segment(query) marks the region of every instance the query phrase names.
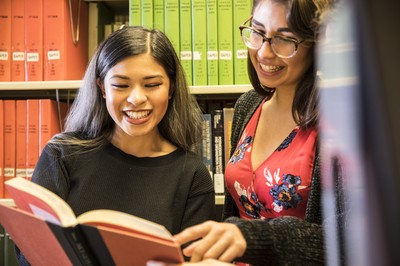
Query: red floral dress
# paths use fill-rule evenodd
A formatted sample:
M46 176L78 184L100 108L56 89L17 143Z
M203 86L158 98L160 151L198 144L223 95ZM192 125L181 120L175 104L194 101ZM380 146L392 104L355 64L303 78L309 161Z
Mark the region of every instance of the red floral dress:
M251 155L255 131L264 101L256 111L246 127L239 141L235 151L228 164L225 171L225 179L228 190L235 201L239 209L240 217L246 219L269 219L287 215L294 216L304 219L306 212L306 208L310 187L315 153L317 133L315 129L304 131L297 127L293 130L274 152L256 169L252 169Z

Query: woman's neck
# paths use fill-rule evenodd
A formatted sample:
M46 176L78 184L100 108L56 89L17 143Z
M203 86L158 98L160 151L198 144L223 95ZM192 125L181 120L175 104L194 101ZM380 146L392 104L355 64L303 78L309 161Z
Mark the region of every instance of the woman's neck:
M137 157L156 157L168 154L175 150L178 148L164 138L159 134L152 136L131 136L124 134L115 133L112 137L110 141L113 145L121 150L126 153L133 155Z

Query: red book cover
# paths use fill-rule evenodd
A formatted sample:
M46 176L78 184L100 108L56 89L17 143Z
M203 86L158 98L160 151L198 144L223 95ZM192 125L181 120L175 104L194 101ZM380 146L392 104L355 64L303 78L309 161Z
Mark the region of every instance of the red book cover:
M58 106L56 101L48 99L40 99L39 102L39 155L47 143L53 136L61 131L60 124L61 114L58 110Z
M88 10L87 5L84 1L72 0L70 9L68 0L57 1L51 0L43 0L43 37L44 59L44 80L78 80L82 79L88 61Z
M4 173L4 107L3 100L0 99L0 198L4 198Z
M24 8L24 0L12 0L12 5L11 28L11 52L12 56L11 61L11 81L25 81L25 43Z
M27 122L27 100L16 100L16 176L26 178L26 136L27 132L26 128Z
M25 0L25 56L25 81L43 81L43 7L42 0Z
M11 66L11 0L1 0L0 3L0 44L0 81L11 81L11 70L10 72Z
M22 250L24 255L30 263L32 265L44 265L71 266L73 265L67 255L62 246L46 222L42 219L19 209L18 209L0 204L0 222L1 224L11 236L15 244Z
M5 181L15 177L16 163L15 165L16 153L16 113L15 100L3 100L4 110L4 175ZM8 194L5 190L5 197L8 198Z
M39 99L27 99L27 123L26 146L26 178L30 180L39 157Z

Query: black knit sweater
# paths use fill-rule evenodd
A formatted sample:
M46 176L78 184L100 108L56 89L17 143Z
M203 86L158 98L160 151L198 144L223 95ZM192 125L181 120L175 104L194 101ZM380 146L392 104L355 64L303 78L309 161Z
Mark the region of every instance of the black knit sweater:
M324 240L321 213L320 180L320 174L318 152L317 152L313 170L311 187L306 212L306 219L304 220L294 217L285 216L267 221L263 220L246 220L240 219L238 209L231 195L226 191L223 219L227 222L236 224L242 232L247 242L247 248L243 257L236 260L254 265L324 265ZM240 97L236 103L232 129L231 143L233 152L247 123L263 99L257 92L251 90Z

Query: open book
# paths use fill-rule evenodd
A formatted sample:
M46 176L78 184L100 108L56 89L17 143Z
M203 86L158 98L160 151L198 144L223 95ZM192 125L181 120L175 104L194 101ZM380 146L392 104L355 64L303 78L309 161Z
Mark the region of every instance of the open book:
M25 179L17 177L5 182L6 189L14 200L16 208L0 204L0 222L32 265L145 265L148 260L154 260L169 261L175 263L183 262L183 257L179 244L174 241L172 236L164 226L155 223L126 213L110 210L95 210L84 213L76 217L69 205L57 195L43 187Z

